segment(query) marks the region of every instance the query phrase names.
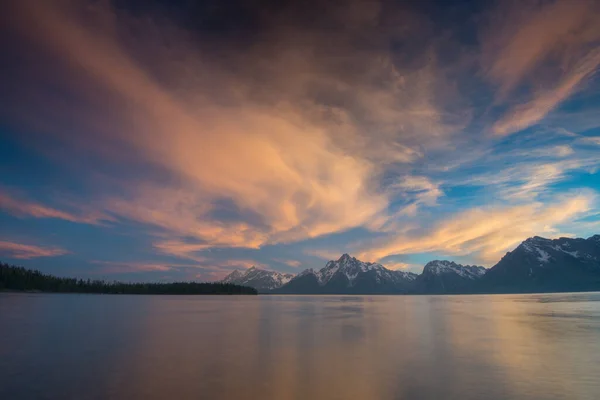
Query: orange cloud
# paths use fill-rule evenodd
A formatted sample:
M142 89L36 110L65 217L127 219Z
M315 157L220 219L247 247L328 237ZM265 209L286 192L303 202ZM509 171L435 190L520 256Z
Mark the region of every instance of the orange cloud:
M492 22L487 28L483 36L482 59L489 78L499 84L498 96L503 98L526 78L545 60L551 57L558 57L563 61L569 61L576 58L579 47L597 39L600 31L596 23L597 2L593 0L558 0L549 2L513 1L502 2L493 12Z
M192 244L176 240L165 240L163 241L153 243L153 247L162 253L182 258L190 259L199 262L203 262L207 258L194 254L212 247L210 245L204 244Z
M422 267L422 265L400 262L386 262L382 264L387 268L393 270L403 270L416 269L420 267Z
M243 268L247 269L253 267L264 269L269 269L269 266L266 264L258 262L254 260L244 259L227 259L229 260L217 261L213 261L206 264L218 267L219 269L224 268Z
M43 247L32 245L4 241L0 241L0 253L2 253L9 257L19 259L28 259L42 257L53 257L68 254L68 251L55 247Z
M274 259L273 261L279 262L287 265L291 267L296 268L300 267L302 264L300 261L287 259Z
M102 221L112 220L113 219L99 212L94 211L76 214L48 207L41 204L25 200L21 198L16 198L6 193L0 192L0 209L17 216L26 216L38 218L54 218L79 223L98 224Z

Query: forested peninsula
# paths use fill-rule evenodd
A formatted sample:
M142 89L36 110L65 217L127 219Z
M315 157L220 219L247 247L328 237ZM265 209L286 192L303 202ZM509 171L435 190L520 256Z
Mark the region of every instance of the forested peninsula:
M253 295L257 294L257 289L228 283L208 283L186 282L160 283L139 283L109 282L101 280L88 280L58 277L35 270L31 270L21 267L0 263L0 291L16 291L39 292L66 293L126 294L152 294L175 295Z

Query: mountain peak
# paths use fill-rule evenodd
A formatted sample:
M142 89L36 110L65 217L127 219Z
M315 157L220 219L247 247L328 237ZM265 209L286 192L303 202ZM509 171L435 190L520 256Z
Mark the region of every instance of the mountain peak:
M338 262L346 262L351 260L355 260L355 258L350 256L348 253L344 253L338 260Z
M596 234L592 236L587 239L587 240L596 241L600 242L600 234Z
M430 266L435 266L440 265L444 266L451 265L456 265L454 262L446 260L431 260L433 261L429 261L425 266L425 267Z
M306 269L297 275L283 290L292 293L296 292L331 293L385 293L406 292L416 279L417 275L409 272L389 270L381 264L362 261L345 253L336 260L329 260L324 267L319 270L311 269ZM300 279L310 275L314 276L315 280Z
M222 281L226 283L232 283L237 280L243 277L244 276L244 272L242 272L236 269L226 276Z
M525 240L524 242L529 243L540 243L549 242L552 240L538 236L534 236Z

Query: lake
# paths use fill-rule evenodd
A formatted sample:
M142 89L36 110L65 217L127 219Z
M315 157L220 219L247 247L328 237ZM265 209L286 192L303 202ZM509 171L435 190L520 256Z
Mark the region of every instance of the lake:
M0 293L0 399L421 399L600 399L600 293L515 295L450 296L152 296Z

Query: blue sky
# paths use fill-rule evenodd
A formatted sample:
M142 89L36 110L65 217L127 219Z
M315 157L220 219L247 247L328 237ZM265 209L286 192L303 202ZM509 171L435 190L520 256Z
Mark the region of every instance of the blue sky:
M212 0L197 3L55 0L41 4L29 0L3 6L2 62L5 67L0 82L0 254L2 260L62 275L127 280L217 280L233 270L252 266L293 273L317 267L345 252L364 260L418 272L427 261L440 258L491 266L528 236L588 236L600 232L600 76L600 45L599 2L588 0L469 2L423 1L418 7L392 1L294 2L232 2L227 8Z

